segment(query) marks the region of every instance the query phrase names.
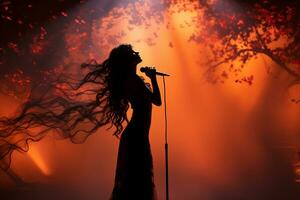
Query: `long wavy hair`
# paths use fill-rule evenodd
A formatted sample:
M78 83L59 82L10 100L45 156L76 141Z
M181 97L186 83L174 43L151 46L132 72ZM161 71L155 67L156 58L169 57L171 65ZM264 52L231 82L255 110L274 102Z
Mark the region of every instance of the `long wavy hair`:
M128 122L127 117L127 111L129 107L129 103L124 93L123 82L127 75L132 72L132 68L130 64L135 61L136 57L131 45L127 44L122 44L111 51L109 57L102 64L98 64L95 60L82 64L81 67L87 72L82 80L76 81L71 77L64 76L52 82L46 91L38 97L32 98L26 102L16 114L12 117L2 117L0 120L0 167L3 169L8 169L11 162L11 155L14 150L25 152L29 150L29 141L37 142L50 133L59 138L68 138L74 143L83 143L90 135L94 133L101 127L109 126L107 128L115 127L114 135L119 136L123 129L124 120Z

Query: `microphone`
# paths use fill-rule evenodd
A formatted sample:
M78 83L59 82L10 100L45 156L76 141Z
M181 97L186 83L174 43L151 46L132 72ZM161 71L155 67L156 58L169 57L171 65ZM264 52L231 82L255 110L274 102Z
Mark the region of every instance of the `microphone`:
M148 67L141 67L140 70L141 72L145 73L150 70L152 69ZM156 71L155 74L159 76L170 76L170 75L165 73L159 72Z

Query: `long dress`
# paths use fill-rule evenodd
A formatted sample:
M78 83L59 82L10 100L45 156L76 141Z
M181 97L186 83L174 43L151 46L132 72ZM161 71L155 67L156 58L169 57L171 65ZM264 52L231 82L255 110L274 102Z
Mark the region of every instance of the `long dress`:
M152 102L151 97L151 91L146 86L142 79L136 75L131 82L130 87L128 90L128 99L133 110L132 116L130 121L122 134L120 139L114 187L111 199L114 200L151 200L155 199L154 191L153 168L152 158L149 140L149 132L151 121Z

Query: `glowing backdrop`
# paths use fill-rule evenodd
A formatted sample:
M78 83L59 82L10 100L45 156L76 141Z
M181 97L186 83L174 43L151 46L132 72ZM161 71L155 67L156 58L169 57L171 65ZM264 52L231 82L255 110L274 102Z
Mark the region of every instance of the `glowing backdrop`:
M169 121L170 197L174 200L187 199L191 200L244 199L262 199L266 196L275 196L279 194L295 194L299 191L292 163L296 161L295 152L299 146L299 128L300 106L292 101L299 92L299 87L295 86L288 89L290 76L275 66L273 62L265 56L260 56L246 63L242 72L235 76L230 76L224 83L210 83L204 75L207 69L206 63L210 54L205 44L191 39L195 32L209 32L199 23L199 19L206 20L199 6L199 1L98 1L94 0L80 2L67 10L59 11L60 15L53 15L54 20L43 26L28 31L34 32L35 38L24 39L23 46L27 41L33 58L29 64L15 66L4 63L11 57L3 57L1 67L10 69L2 70L1 108L1 115L9 116L15 112L18 106L30 96L30 86L42 78L33 71L39 67L42 74L49 78L58 74L65 70L71 71L79 78L81 73L76 71L82 62L94 58L101 62L113 47L121 43L130 43L140 54L143 60L140 66L155 66L160 71L170 73L171 77L167 78L167 96ZM26 182L42 185L40 190L35 189L37 196L50 191L49 186L57 189L63 197L70 195L79 199L108 199L113 185L118 143L118 139L112 136L112 131L101 130L81 145L73 145L69 141L57 140L49 137L38 143L32 143L27 154L17 152L13 154L12 170ZM155 182L159 199L164 199L164 162L163 107L154 107L151 131L151 142L153 154ZM8 49L23 58L22 46L18 46L17 42L9 41ZM15 188L10 179L4 174L1 179L1 188ZM61 51L60 44L52 51L49 44L57 41L56 33L64 42L65 51ZM12 4L5 0L1 6L9 11ZM7 12L6 20L19 20ZM37 56L51 49L51 56ZM60 20L73 19L66 22L67 26L61 27ZM158 81L162 90L162 80ZM244 77L253 77L245 81Z

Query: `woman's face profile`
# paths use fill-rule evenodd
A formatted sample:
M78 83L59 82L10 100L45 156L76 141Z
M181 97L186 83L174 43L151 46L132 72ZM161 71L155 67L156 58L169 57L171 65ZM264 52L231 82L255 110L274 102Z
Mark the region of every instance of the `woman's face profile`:
M126 69L124 68L123 70L128 70L135 73L136 71L136 67L140 62L141 64L142 60L139 54L140 53L133 50L131 45L121 45L111 51L109 59L114 63L116 63L116 65L123 65L127 66Z
M139 54L140 53L133 50L132 51L133 60L134 64L140 64L138 63L142 62L142 60Z

